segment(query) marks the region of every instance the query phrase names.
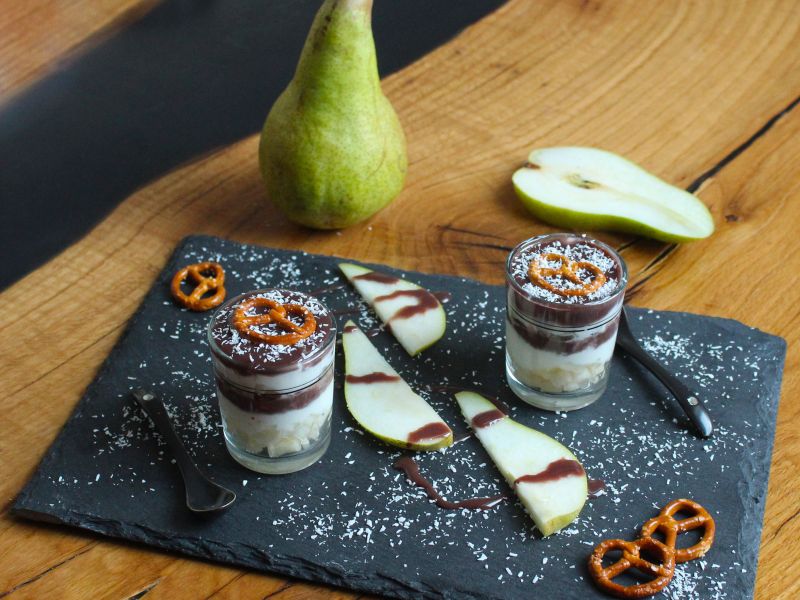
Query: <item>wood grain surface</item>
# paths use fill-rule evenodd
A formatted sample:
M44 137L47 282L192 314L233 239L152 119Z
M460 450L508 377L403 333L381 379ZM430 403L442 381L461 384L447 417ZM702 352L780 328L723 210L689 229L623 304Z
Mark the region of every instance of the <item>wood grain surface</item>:
M62 60L75 55L78 50L97 40L100 35L110 35L115 28L135 19L156 4L159 0L3 0L0 4L0 101L4 101L58 67Z
M515 198L509 177L534 146L577 144L598 146L625 155L679 186L695 190L712 210L718 230L709 240L679 247L598 231L597 236L621 249L634 275L632 304L730 317L787 338L789 347L763 533L756 598L789 599L800 595L793 566L800 558L800 436L795 424L800 419L799 288L796 282L800 251L800 108L800 11L795 0L675 0L643 3L636 0L514 0L426 57L385 80L383 86L399 112L409 140L410 169L406 188L393 204L366 223L340 232L316 232L293 226L272 208L263 191L257 169L255 136L193 162L136 192L77 244L0 295L0 362L3 366L4 405L0 417L0 598L177 598L354 598L348 593L179 557L66 529L32 524L8 516L8 507L67 418L177 241L189 233L211 233L241 241L334 254L425 271L463 275L500 283L507 250L520 240L550 229L528 216ZM0 61L23 61L27 46L23 35L17 43L0 45ZM40 3L4 2L29 20ZM74 46L73 33L59 30L62 51ZM107 23L107 13L84 29L85 36ZM25 67L14 72L36 74L40 67ZM48 64L61 58L57 52L47 56Z

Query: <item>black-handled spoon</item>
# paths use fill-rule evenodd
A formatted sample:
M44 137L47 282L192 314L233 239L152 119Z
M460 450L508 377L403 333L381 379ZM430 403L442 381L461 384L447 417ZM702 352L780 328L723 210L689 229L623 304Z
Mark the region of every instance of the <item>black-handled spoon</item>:
M676 399L694 426L700 436L706 438L713 433L713 425L710 414L698 396L694 393L682 382L667 370L641 347L630 328L626 311L623 307L620 319L616 345L654 374Z
M176 433L163 403L154 393L141 389L131 391L134 397L145 412L151 419L159 432L164 438L177 463L185 485L186 497L186 504L191 511L198 513L207 513L224 509L231 505L236 499L235 493L211 481L197 466L189 455Z

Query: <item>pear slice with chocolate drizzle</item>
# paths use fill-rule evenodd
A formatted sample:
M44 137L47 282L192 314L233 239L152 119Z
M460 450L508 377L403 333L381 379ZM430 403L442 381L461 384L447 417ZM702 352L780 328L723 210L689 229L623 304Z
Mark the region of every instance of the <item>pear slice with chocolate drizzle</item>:
M587 476L582 466L573 453L559 442L543 433L514 421L489 400L474 392L458 392L455 396L463 414L494 463L516 494L542 534L547 536L561 529L573 521L579 514L587 498L588 492Z
M358 292L373 309L409 355L414 356L432 345L444 335L446 326L446 314L440 302L431 292L409 281L384 273L349 263L342 263L338 266Z
M372 435L392 445L415 450L434 450L451 445L453 441L453 432L431 406L411 388L388 363L360 329L351 320L345 324L342 340L345 357L345 378L344 391L347 408L358 423Z

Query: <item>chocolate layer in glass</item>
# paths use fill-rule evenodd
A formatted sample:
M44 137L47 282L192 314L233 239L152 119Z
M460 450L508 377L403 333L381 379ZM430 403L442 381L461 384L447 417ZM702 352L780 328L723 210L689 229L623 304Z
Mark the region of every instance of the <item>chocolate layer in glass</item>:
M614 347L627 278L626 264L613 249L597 240L572 234L561 233L535 237L521 243L512 251L507 262L507 297L506 364L507 378L512 389L521 399L535 406L551 410L570 410L586 406L601 396L607 384L609 366Z
M226 302L214 314L208 328L208 336L226 443L231 454L238 462L253 470L266 473L286 473L296 471L316 462L325 453L330 441L330 422L333 394L333 371L336 331L331 313L318 299L298 291L282 289L267 289L244 293ZM265 298L283 305L300 305L309 310L314 317L316 327L311 335L292 344L267 343L247 336L234 325L233 318L238 307L254 298ZM268 336L286 335L287 330L272 322L251 326L255 332ZM255 306L244 313L250 316L268 313L269 307ZM304 320L290 312L285 316L299 326Z

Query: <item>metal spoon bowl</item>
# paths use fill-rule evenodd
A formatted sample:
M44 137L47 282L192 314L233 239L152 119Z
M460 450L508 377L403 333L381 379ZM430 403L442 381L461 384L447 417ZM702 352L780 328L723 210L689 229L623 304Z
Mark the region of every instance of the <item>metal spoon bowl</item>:
M145 412L151 419L159 432L164 438L177 463L185 485L187 508L196 513L208 513L222 510L230 506L236 499L235 493L213 482L199 469L190 456L175 431L163 403L154 393L141 389L131 391L134 397Z

